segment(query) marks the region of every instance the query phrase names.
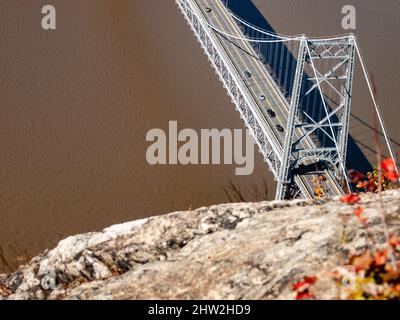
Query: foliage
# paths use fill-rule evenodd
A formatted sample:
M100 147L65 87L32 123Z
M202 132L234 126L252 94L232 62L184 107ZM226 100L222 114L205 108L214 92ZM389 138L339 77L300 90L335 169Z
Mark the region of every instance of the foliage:
M388 239L384 247L370 249L365 251L359 255L350 255L345 269L352 272L342 272L334 271L331 275L339 290L338 294L338 298L342 299L373 300L400 300L400 239L397 235L393 235ZM395 163L392 159L384 159L381 163L379 168L375 168L372 172L366 175L354 170L349 172L349 177L352 183L356 184L358 189L368 192L378 192L392 188L399 182L399 175ZM293 285L292 289L296 294L296 299L300 300L309 299L315 299L313 291L313 287L318 280L317 276L307 276L302 280ZM358 205L361 199L358 194L353 193L344 196L339 200L343 203L354 207L353 212L362 224L364 228L368 228L367 218L364 214L364 208Z
M372 172L368 172L366 176L358 171L352 170L349 173L349 177L352 183L356 184L357 189L361 191L370 192L377 192L381 189L382 191L392 189L395 183L397 183L399 179L399 176L396 169L395 162L391 159L384 159L379 167L375 167Z
M389 241L391 248L371 251L367 249L363 254L356 256L350 256L348 265L354 268L354 274L350 286L343 286L345 282L342 275L338 274L334 274L335 279L339 287L347 294L345 297L346 299L367 300L400 300L400 271L399 273L400 263L399 257L400 249L400 240L397 236L393 236ZM390 252L395 252L392 258ZM396 260L393 265L391 259Z
M381 179L379 179L379 172L378 168L374 168L373 172L368 172L367 175L366 180L362 180L357 184L357 188L363 191L378 192L379 180L381 181L382 189L384 191L392 188L392 183L390 179L388 179L388 178L385 171L381 171Z
M300 300L313 299L315 298L313 294L310 292L310 288L317 282L318 278L314 276L311 277L307 276L303 278L303 280L293 284L292 290L296 292L296 300Z
M314 194L316 197L317 198L323 198L326 194L324 189L322 185L322 182L326 181L326 177L324 175L320 175L317 179L315 176L312 180L312 182L314 186Z
M360 201L361 198L360 197L358 194L349 194L344 196L339 200L343 203L344 203L352 205Z
M345 268L352 270L352 273L335 271L331 273L331 277L335 282L339 290L338 298L342 299L357 300L400 300L400 238L394 234L389 241L390 249L368 250L359 255L351 255ZM305 300L316 299L312 290L313 287L318 280L317 276L306 276L300 281L295 283L292 288L296 295L296 300ZM395 254L391 257L391 251ZM390 260L394 259L394 264Z

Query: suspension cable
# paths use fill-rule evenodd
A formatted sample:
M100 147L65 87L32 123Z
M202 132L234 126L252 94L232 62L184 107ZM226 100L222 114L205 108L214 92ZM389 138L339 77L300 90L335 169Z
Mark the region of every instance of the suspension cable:
M288 39L288 38L267 39L263 38L259 39L254 39L245 37L241 37L230 33L228 33L216 27L204 19L200 17L198 17L198 14L194 12L192 8L191 8L182 0L175 0L178 2L182 5L186 7L186 9L196 16L199 21L203 23L216 32L221 34L227 37L238 40L251 42L266 43L276 43L287 42L295 40L299 40L301 38L292 38Z
M297 41L301 41L302 37L302 35L285 35L271 32L263 29L259 27L255 26L239 17L230 10L228 10L233 19L234 19L246 26L255 30L262 34L268 35L268 36L277 38ZM333 40L341 40L346 39L352 36L352 34L343 34L341 35L334 35L327 38L321 37L307 37L308 40L313 41L319 41L324 40L328 41Z
M253 38L241 37L224 31L216 27L204 19L203 19L196 14L190 6L188 6L184 0L175 0L182 5L193 14L196 15L197 19L215 31L225 36L229 37L233 39L251 42L268 43L278 43L294 41L302 41L304 35L293 36L289 36L272 33L252 25L237 16L229 10L229 14L236 20L240 22L244 25L260 33L269 36L275 39ZM318 37L307 37L307 40L312 41L324 41L343 40L353 36L354 35L349 34L347 35L339 35L326 38Z

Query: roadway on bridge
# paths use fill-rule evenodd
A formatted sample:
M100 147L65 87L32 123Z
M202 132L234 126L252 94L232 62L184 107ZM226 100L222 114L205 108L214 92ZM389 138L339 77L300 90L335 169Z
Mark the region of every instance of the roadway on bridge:
M273 134L273 138L282 151L284 143L286 131L286 124L289 111L289 105L285 98L253 48L248 41L230 38L213 31L221 46L238 73L246 89L254 101L253 108L257 108L264 118L265 124L267 124ZM244 34L229 13L221 0L193 0L203 19L220 30L244 38ZM309 197L314 197L314 190L318 184L322 187L326 195L331 196L340 194L341 192L336 183L327 171L303 175L299 176L297 180L304 192L307 192ZM308 140L303 140L301 147L306 149L312 147L312 141ZM303 133L297 129L295 132L295 139L298 139ZM325 176L326 180L318 179L321 174Z

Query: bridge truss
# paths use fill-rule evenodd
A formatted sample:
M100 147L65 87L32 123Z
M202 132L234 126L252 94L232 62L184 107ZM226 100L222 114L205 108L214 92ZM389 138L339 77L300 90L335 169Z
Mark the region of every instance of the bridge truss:
M319 162L329 166L338 181L344 181L346 156L352 92L355 52L355 40L352 35L347 38L339 40L308 40L304 37L300 42L298 53L296 72L291 96L288 120L282 160L278 179L277 198L286 198L293 188L294 180L293 174L300 163ZM307 105L301 109L301 100L305 100L314 90L318 91L319 96L313 97L320 100L319 107L323 109L323 115ZM307 148L299 147L301 141L311 136L315 134L319 140ZM296 128L301 130L300 137L293 139ZM330 102L329 107L325 101L329 98Z
M323 39L314 39L304 36L285 36L269 32L251 25L228 10L230 19L234 20L240 31L234 34L217 27L210 22L204 12L204 0L175 0L202 47L253 137L270 169L278 183L276 194L276 199L295 198L312 198L316 196L312 189L313 180L318 180L322 171L331 184L326 188L331 191L331 195L338 195L352 190L346 174L346 159L355 59L358 55L391 156L395 159L376 99L356 37L352 35ZM253 46L250 54L255 56L264 63L264 67L268 72L268 80L272 80L280 95L285 113L286 127L284 139L280 143L261 110L256 107L257 103L244 83L243 76L237 69L221 43L221 37L228 39L245 41ZM222 3L227 4L222 0L213 0Z

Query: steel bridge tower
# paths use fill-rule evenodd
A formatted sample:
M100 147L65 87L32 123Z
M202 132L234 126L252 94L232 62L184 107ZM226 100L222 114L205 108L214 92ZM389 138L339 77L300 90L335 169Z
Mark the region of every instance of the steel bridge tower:
M299 189L294 178L294 174L300 163L316 161L328 166L340 183L344 185L344 176L346 169L346 161L350 114L352 97L353 77L355 57L355 37L351 35L349 37L339 40L308 40L304 37L299 46L296 71L291 100L282 160L279 172L278 185L276 193L276 199L284 199L290 197L292 192ZM319 90L320 103L319 107L324 109L325 116L316 118L301 108L300 100L305 101L307 96L311 94L314 90ZM300 141L317 133L321 140L329 140L324 146L317 143L311 148L299 148ZM294 140L294 133L296 129L301 130L302 134L300 138ZM336 105L332 110L326 101L329 97L331 105ZM328 88L331 96L324 95Z

